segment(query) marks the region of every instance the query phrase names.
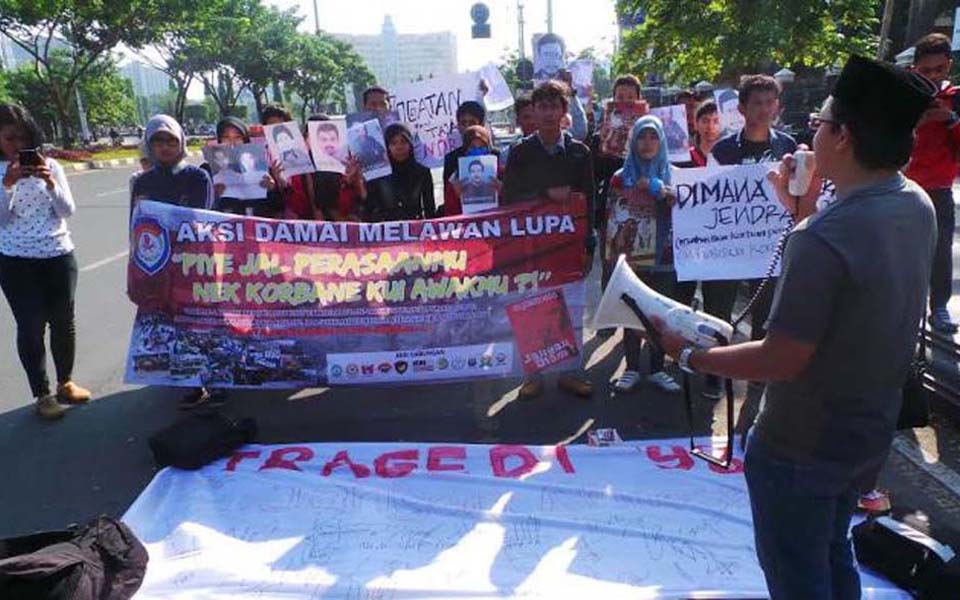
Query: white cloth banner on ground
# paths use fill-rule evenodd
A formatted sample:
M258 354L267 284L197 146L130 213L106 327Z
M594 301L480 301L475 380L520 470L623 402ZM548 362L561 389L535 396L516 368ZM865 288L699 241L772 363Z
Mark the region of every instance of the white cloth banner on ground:
M408 126L414 136L416 160L429 168L442 166L445 154L460 146L461 140L457 127L456 112L459 105L467 101L477 101L480 94L478 77L475 72L414 82L397 86L390 98L390 106L398 112L401 121Z
M149 550L150 561L139 599L440 598L766 598L764 579L755 558L749 502L740 462L730 474L691 457L683 440L652 440L605 448L424 444L292 444L288 446L250 446L199 471L161 470L123 518ZM891 584L864 573L864 599L910 598Z
M779 162L738 166L714 166L672 170L672 180L677 196L673 209L673 243L675 267L679 281L732 280L766 277L777 246L790 220L767 176L769 171L777 169ZM779 274L779 263L773 274Z

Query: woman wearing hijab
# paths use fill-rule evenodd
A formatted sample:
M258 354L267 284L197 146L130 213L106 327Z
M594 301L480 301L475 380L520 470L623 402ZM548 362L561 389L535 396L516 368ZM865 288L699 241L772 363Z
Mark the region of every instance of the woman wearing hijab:
M213 188L215 197L214 209L220 212L243 215L265 217L275 217L282 213L284 208L284 201L283 196L278 190L277 182L270 174L263 176L259 183L264 189L264 199L250 200L223 196L226 186L222 183L215 183ZM232 147L250 143L250 136L249 131L245 123L236 117L228 116L221 120L216 127L217 141L220 145ZM212 176L210 164L204 163L200 166Z
M637 120L630 132L628 153L623 166L611 179L606 210L608 217L604 227L603 237L606 248L605 256L612 267L621 253L625 255L628 263L642 281L656 291L673 298L684 304L691 303L694 286L677 284L673 263L671 209L675 194L670 187L671 178L666 139L661 121L656 116L646 115ZM617 392L632 391L640 381L639 365L641 350L640 340L630 332L624 332L624 351L627 367L614 386ZM664 369L664 354L651 348L649 381L664 391L675 393L680 391L680 386Z
M435 217L434 187L430 170L417 162L414 156L413 138L409 130L403 124L395 123L387 127L384 136L393 173L385 178L384 185L368 186L363 197L363 221L370 222L429 219Z

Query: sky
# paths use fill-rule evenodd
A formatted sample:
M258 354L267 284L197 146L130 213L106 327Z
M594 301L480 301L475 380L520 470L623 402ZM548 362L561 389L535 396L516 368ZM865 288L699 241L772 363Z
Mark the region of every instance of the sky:
M321 29L330 33L379 34L385 14L390 14L398 33L419 33L452 31L457 38L459 71L475 69L490 61L496 62L508 47L512 50L518 47L517 0L485 0L490 12L491 40L472 40L470 9L476 0L354 0L363 5L361 10L350 10L351 2L342 0L316 0L318 8ZM592 45L602 54L612 54L616 35L614 0L553 0L554 31L564 37L568 50L575 53ZM530 38L532 34L546 32L547 0L522 0L525 25L524 33L527 57L530 58ZM306 17L301 28L312 31L314 27L313 0L264 0L282 9L297 8L300 15Z

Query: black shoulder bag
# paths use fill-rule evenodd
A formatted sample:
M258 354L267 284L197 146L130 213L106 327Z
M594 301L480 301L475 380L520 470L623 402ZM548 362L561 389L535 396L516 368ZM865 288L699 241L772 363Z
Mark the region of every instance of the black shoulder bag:
M918 349L910 366L907 380L903 387L902 394L902 403L897 422L897 430L928 426L930 419L930 404L929 391L924 384L924 380L927 369L926 348L926 316L924 316L919 333Z

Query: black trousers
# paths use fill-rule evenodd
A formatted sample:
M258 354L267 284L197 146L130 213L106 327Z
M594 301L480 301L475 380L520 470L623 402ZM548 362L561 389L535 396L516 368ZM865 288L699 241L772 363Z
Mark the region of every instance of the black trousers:
M951 189L940 189L938 190L927 190L935 208L938 232L936 249L931 271L929 303L932 310L946 306L952 294L953 270L953 263L952 248L955 224L955 209Z
M695 294L697 281L685 282L677 282L676 272L658 272L642 271L637 273L639 278L652 289L685 305L689 306ZM626 369L630 371L640 371L641 340L632 331L624 331L624 353L626 361ZM650 352L650 374L655 373L663 370L665 361L664 353L651 347Z
M10 306L17 325L17 347L21 364L26 372L33 395L38 398L50 393L50 385L46 371L45 333L47 324L50 324L50 344L59 383L71 380L75 357L75 335L74 304L78 270L73 252L58 257L41 259L13 257L0 255L0 286Z

